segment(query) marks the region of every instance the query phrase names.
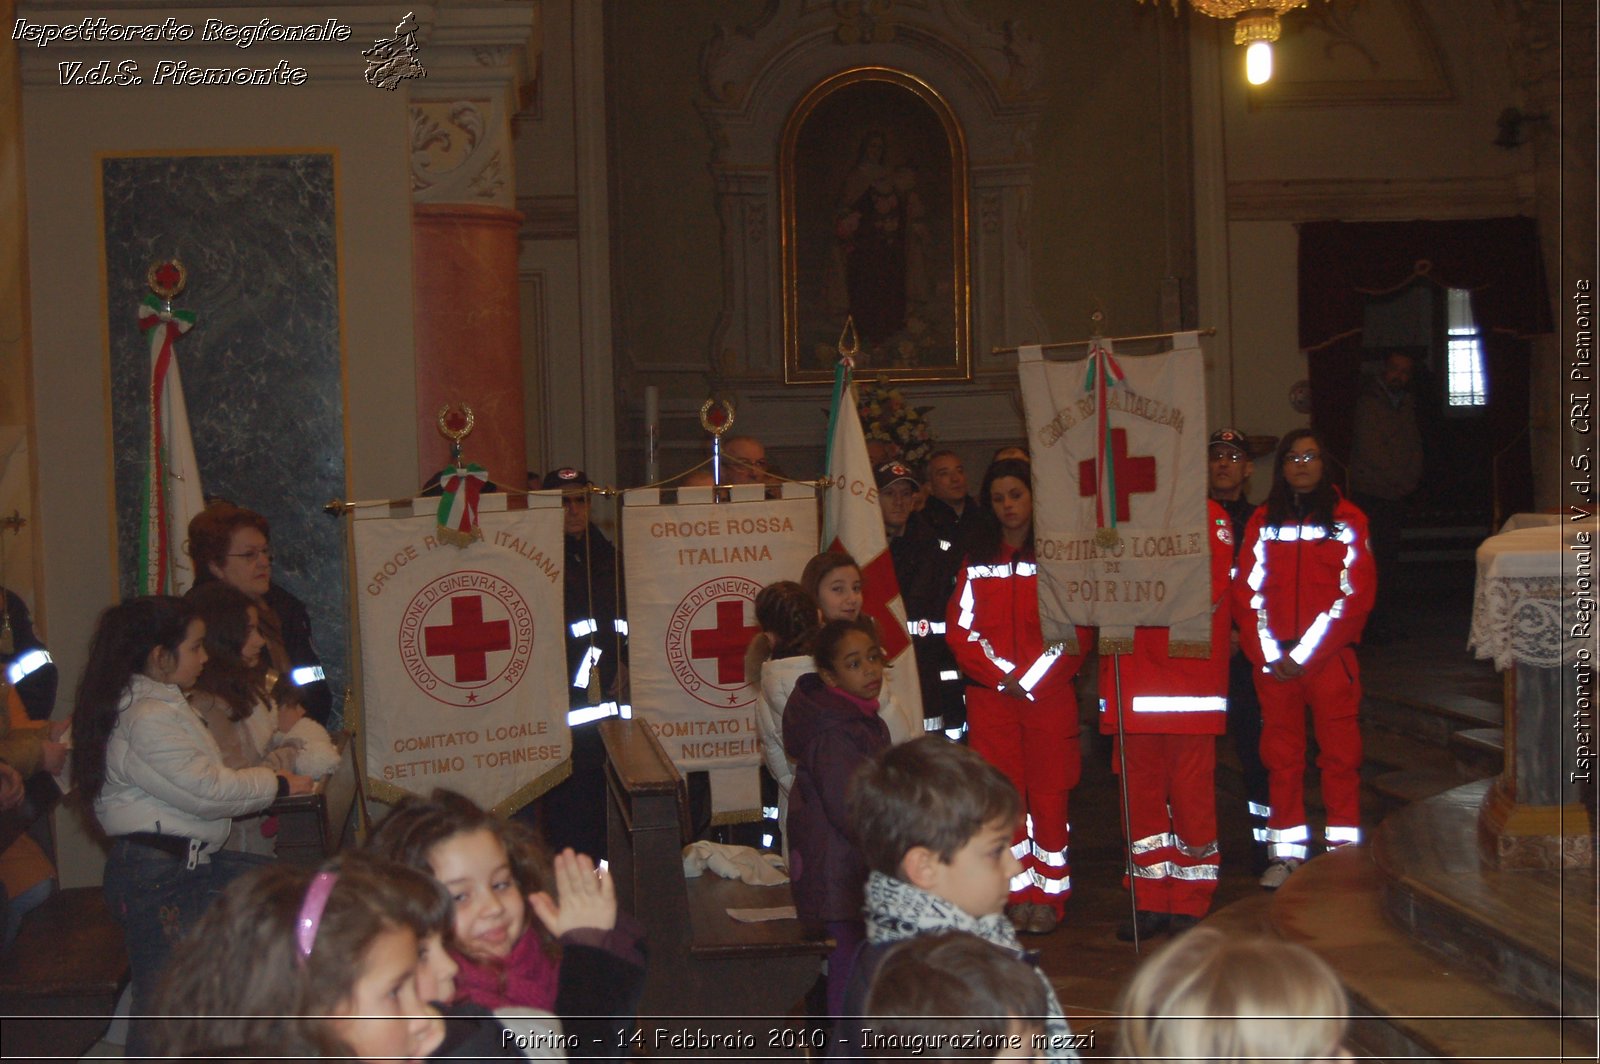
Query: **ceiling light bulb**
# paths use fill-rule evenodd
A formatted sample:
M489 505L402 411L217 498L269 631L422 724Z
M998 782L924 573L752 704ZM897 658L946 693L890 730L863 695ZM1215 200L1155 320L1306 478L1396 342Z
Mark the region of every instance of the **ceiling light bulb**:
M1272 53L1270 44L1262 39L1251 43L1246 50L1245 60L1247 81L1253 85L1261 85L1270 80L1272 73Z

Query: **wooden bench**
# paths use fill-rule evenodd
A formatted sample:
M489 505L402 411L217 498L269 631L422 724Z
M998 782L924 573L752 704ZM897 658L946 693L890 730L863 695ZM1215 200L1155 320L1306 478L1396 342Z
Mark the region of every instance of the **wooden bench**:
M121 928L108 912L100 886L61 890L24 918L17 940L0 960L0 1015L12 1017L0 1025L0 1056L7 1058L80 1057L104 1034L129 973Z
M784 1017L819 976L821 959L834 945L824 934L793 919L741 924L726 914L729 908L770 908L793 905L789 886L754 886L708 873L688 880L684 875L682 851L688 836L686 792L682 778L655 737L640 721L611 719L599 723L607 757L608 855L621 907L645 925L649 964L640 1015L663 1017ZM651 1028L641 1022L650 1052L672 1050L651 1044Z
M267 812L278 817L279 825L276 841L276 856L279 861L315 867L342 848L349 833L360 787L352 732L343 731L333 736L340 758L339 766L331 776L317 783L311 794L279 798Z

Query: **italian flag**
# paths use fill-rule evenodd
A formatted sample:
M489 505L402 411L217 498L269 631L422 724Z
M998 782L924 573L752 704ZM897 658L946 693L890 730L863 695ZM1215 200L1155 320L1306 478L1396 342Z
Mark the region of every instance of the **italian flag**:
M139 593L182 595L195 582L191 562L184 548L190 519L204 508L204 498L173 343L193 326L196 315L187 311L173 311L153 294L142 301L138 309L139 327L148 336L150 355L150 417L149 448L143 485L140 530Z
M845 550L856 559L862 570L863 613L875 622L889 668L880 700L891 737L897 743L923 734L923 711L917 667L884 526L849 365L842 359L836 369L826 466L828 481L825 498L821 542L825 549Z

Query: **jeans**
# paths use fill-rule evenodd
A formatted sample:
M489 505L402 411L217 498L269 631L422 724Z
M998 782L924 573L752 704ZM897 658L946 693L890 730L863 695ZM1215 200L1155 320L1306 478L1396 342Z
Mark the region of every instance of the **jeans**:
M172 949L198 921L229 882L252 869L271 862L269 857L225 851L210 854L210 860L188 868L186 858L114 837L106 866L103 887L109 912L122 925L130 964L133 998L126 1055L134 1057L150 1053L148 1017L154 995Z

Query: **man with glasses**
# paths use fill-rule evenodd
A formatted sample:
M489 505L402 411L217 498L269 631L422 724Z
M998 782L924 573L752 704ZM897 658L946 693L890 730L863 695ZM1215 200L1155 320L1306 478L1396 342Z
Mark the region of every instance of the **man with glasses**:
M1239 649L1235 635L1228 673L1227 731L1232 735L1241 768L1252 838L1252 875L1260 876L1269 864L1265 836L1269 807L1268 775L1260 756L1261 708L1254 684L1251 665ZM1208 449L1208 494L1227 514L1231 524L1233 557L1235 567L1246 524L1257 507L1248 500L1247 488L1255 470L1246 437L1234 428L1223 428L1211 434Z

